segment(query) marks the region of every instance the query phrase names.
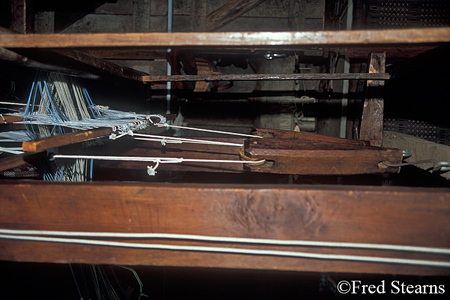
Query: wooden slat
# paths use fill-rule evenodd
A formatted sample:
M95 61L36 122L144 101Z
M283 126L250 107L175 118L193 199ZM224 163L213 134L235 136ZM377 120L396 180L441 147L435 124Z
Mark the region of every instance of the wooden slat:
M85 72L69 68L62 66L60 66L44 63L31 59L30 58L5 48L0 48L0 60L10 62L20 66L34 69L52 72L59 72L65 74L87 78L94 79L98 79L100 76Z
M33 25L30 24L31 20L28 15L31 15L30 11L29 4L27 0L14 0L9 2L12 4L10 5L12 19L10 25L11 29L20 33L24 34L29 32Z
M219 29L258 5L266 0L231 0L218 9L211 13L206 17L206 31L215 31Z
M369 141L372 146L381 147L382 143L384 108L384 99L380 98L369 98L364 101L363 110L361 120L360 139ZM386 53L374 53L370 55L369 73L385 73ZM370 93L371 88L384 86L384 81L375 80L371 80L367 82L368 92Z
M355 80L389 80L391 76L387 73L316 73L318 74L310 73L308 74L298 73L292 74L219 74L197 75L170 75L172 76L159 75L143 76L141 81L148 82L161 82L170 81L174 82L187 81L216 81L220 80L227 81L243 81L266 80L317 80L321 79L328 80L346 80L350 79Z
M85 53L81 51L66 49L56 49L51 51L52 53L63 56L83 65L92 73L110 76L120 77L121 78L136 81L140 81L142 77L148 75L144 72L138 71L134 69L123 66L109 61L101 59Z
M450 193L448 189L436 189L389 187L299 186L191 185L120 183L56 183L21 181L1 181L0 186L0 228L108 232L171 233L237 237L390 244L435 247L450 247L450 229L447 225L450 214ZM400 265L232 254L132 249L36 242L23 242L0 239L0 259L11 261L174 266L280 270L324 272L436 275L450 275L450 270L446 268L420 267ZM277 250L323 253L338 253L420 259L436 259L449 262L449 257L401 252L312 248L278 247ZM228 244L204 243L199 242L194 245L237 247ZM247 248L266 249L274 247L246 245ZM152 243L165 244L176 244L167 240L159 240ZM178 242L183 245L195 243Z
M22 144L23 151L30 152L41 151L53 148L72 144L84 141L91 139L109 135L111 131L111 128L99 128L97 129L87 130L78 132L38 139L35 140L25 141Z
M289 0L289 10L288 19L289 29L292 30L299 31L305 28L306 10L306 0Z
M345 139L341 138L333 137L317 134L284 130L267 129L267 128L263 129L257 128L255 130L255 134L265 137L279 138L288 139L294 139L300 141L322 142L326 142L336 144L352 145L363 146L370 146L369 142L361 140Z
M34 163L41 159L45 156L45 152L40 152L36 153L32 152L34 153L25 153L21 154L13 155L6 157L0 158L0 172L14 168L29 163Z
M322 31L300 32L210 32L194 33L184 32L162 33L112 33L52 34L0 35L0 47L13 48L56 48L79 47L179 47L220 46L242 47L249 46L297 46L320 45L358 45L403 44L434 43L450 42L450 28L425 28L422 29L361 30L353 31Z
M0 59L12 62L17 63L23 66L41 70L57 72L88 78L95 79L99 78L98 74L105 76L114 76L136 81L140 81L142 76L148 75L142 72L104 60L80 51L69 49L42 50L38 52L33 53L33 59L19 53L14 52L8 49L0 48ZM0 33L7 35L20 35L15 32L6 28L0 27ZM68 61L72 67L68 67Z
M379 162L398 164L402 162L402 150L392 149L386 149L349 144L321 141L280 139L276 138L269 138L265 139L250 139L245 142L245 152L247 156L256 159L265 159L268 161L262 166L245 165L245 168L253 172L257 172L281 174L310 175L344 175L367 174L398 173L401 169L397 167L387 167Z

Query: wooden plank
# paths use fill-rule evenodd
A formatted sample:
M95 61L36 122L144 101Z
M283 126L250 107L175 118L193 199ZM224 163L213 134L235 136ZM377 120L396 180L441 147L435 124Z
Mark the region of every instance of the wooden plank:
M92 48L90 49L84 49L80 51L95 57L103 59L116 60L144 60L165 59L165 54L166 56L167 51L155 49L154 50L136 49L96 49Z
M367 243L437 247L450 247L450 229L447 225L450 214L450 194L448 189L403 188L399 187L306 186L192 185L121 183L58 183L19 181L1 181L0 190L0 227L14 229L53 230L99 232L198 234L212 236ZM172 266L282 270L316 272L367 273L430 275L450 275L450 269L417 266L252 255L116 248L103 246L61 244L0 239L0 260L12 261ZM402 252L304 247L247 246L245 248L322 253L347 254L419 259L436 259L449 262L448 256L441 256ZM147 243L230 247L239 247L229 244L158 240Z
M133 32L134 23L133 20L133 15L123 15L125 14L117 15L95 14L88 14L83 17L77 20L72 24L61 31L61 33L68 34L81 34L89 32L90 33L120 33Z
M240 18L246 17L254 19L267 18L267 17L280 18L284 18L288 15L289 9L289 5L288 1L278 0L265 0L265 1L243 14ZM211 13L216 10L225 5L230 0L217 0L215 1L207 1L207 14Z
M94 79L98 79L98 74L120 77L128 80L141 81L141 77L147 74L106 60L101 59L80 51L69 49L57 49L46 51L34 52L35 60L7 49L0 48L0 59L9 61L20 64L24 66L36 69L56 72ZM0 33L7 35L18 35L18 33L0 26ZM71 62L72 67L68 67L67 59ZM67 61L61 62L62 58ZM74 63L78 65L73 66Z
M289 0L289 13L288 17L289 29L294 31L298 31L303 29L305 28L306 10L306 0Z
M348 143L336 143L323 141L297 140L273 138L265 139L250 139L245 142L245 154L254 159L266 159L266 163L260 166L252 165L245 165L246 169L252 172L257 172L281 174L306 175L345 175L368 174L398 173L401 169L397 167L387 167L379 162L398 164L402 162L402 150L392 149L385 149L373 147L362 146Z
M142 76L146 76L148 73L143 72L130 68L105 60L98 58L80 51L68 49L56 49L51 51L52 53L63 56L83 65L89 69L92 73L96 74L100 74L104 76L109 76L118 77L124 79L136 81L141 81Z
M206 27L207 31L215 31L219 29L225 25L229 23L238 17L265 1L266 0L231 0L218 9L211 13L206 17Z
M62 73L86 78L94 79L98 79L100 76L89 73L57 65L49 64L37 61L29 58L25 56L4 48L0 48L0 60L11 62L19 65L24 67L52 72L58 72Z
M197 47L228 46L232 47L287 46L334 45L358 45L403 44L434 43L450 42L450 28L425 28L421 29L362 30L352 31L323 31L301 32L216 32L193 33L185 32L161 33L100 33L56 34L0 35L0 47L13 48L56 48L79 47Z
M35 140L25 141L22 144L23 151L29 152L33 152L46 150L52 148L68 145L84 141L91 139L109 135L111 131L111 128L100 128L96 129L88 130L78 132L38 139Z
M6 157L0 158L0 172L14 168L29 163L33 164L40 160L41 159L47 155L43 152L39 152L35 153L34 152L32 153L26 153L8 156Z
M262 19L258 18L241 16L234 20L217 30L217 32L240 32L244 31L248 32L265 31L274 31L281 32L289 30L287 18L266 17Z
M360 133L360 139L370 141L371 145L381 147L382 143L384 108L384 99L380 98L369 98L365 99L362 113ZM383 53L373 53L370 58L369 73L385 73L386 53ZM367 83L369 94L371 89L371 88L384 86L384 81L370 80Z
M220 80L227 81L243 81L266 80L316 80L320 79L331 80L344 80L348 79L363 80L389 80L391 76L387 73L319 73L315 74L311 73L294 73L292 74L219 74L197 75L177 75L163 76L159 75L143 76L141 81L147 82L178 81L176 82L187 81L216 81Z
M370 143L368 141L348 139L339 138L337 137L333 137L317 134L308 133L283 130L265 129L260 129L255 129L255 134L265 137L281 138L288 139L292 139L304 141L310 141L327 142L337 144L353 145L366 146L370 146Z
M10 1L11 5L11 13L12 19L10 25L10 29L18 32L24 34L29 33L32 26L30 23L31 19L27 15L27 11L29 11L29 4L27 0L14 0Z

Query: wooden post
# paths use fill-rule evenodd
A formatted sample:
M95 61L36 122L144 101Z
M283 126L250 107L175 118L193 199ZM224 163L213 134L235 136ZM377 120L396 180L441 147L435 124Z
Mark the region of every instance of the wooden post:
M206 15L207 11L206 6L206 1L202 0L191 0L191 31L196 32L201 32L206 31Z
M369 98L364 100L364 104L361 122L360 139L370 141L371 145L374 146L381 147L382 143L383 122L384 112L384 99L380 98ZM372 53L370 58L369 73L384 73L385 71L386 54L385 53ZM367 84L369 95L374 87L380 87L384 86L384 81L376 80L368 80Z

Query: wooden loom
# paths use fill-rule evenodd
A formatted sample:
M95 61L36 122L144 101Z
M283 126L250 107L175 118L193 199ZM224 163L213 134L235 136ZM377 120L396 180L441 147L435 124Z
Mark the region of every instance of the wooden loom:
M56 183L2 180L1 184L0 223L2 228L86 232L158 233L247 238L403 245L440 248L450 248L450 229L447 224L450 211L450 194L448 189L381 187L282 185L257 186L251 185L207 185L153 184L113 182ZM0 259L17 261L98 263L292 270L296 271L438 275L450 275L450 268L429 266L291 257L156 249L142 249L32 241L19 241L9 238L0 240ZM290 174L361 174L398 172L399 167L389 167L402 161L402 150L380 149L383 99L366 99L361 136L366 141L352 141L299 133L265 130L256 131L267 137L241 140L245 145L240 154L236 149L224 154L235 158L266 159L265 164L260 166L233 166L233 172L260 172ZM260 33L93 34L65 35L0 35L0 46L10 48L125 47L295 47L301 45L319 45L324 46L347 45L414 44L450 42L449 28L375 31ZM264 244L248 246L253 249L308 252L318 254L355 255L449 262L449 255L387 250L294 246L269 246ZM101 130L60 138L58 142L39 148L45 141L35 141L30 153L8 159L2 159L0 168L6 169L22 163L46 148L69 144L99 135L109 134L108 130ZM373 55L373 74L384 73L383 55ZM145 146L130 151L127 155L154 155ZM185 240L163 241L170 245L185 245L192 244ZM122 163L121 168L141 168L143 164ZM213 246L228 248L240 248L221 241ZM379 76L360 75L373 80L387 79ZM195 246L209 246L209 242L195 241ZM198 150L189 145L183 146L185 152ZM141 81L150 81L151 77L141 77ZM201 146L202 151L214 146ZM159 82L169 78L153 78ZM159 240L144 241L159 244ZM199 39L200 34L209 37ZM190 168L203 168L195 165Z

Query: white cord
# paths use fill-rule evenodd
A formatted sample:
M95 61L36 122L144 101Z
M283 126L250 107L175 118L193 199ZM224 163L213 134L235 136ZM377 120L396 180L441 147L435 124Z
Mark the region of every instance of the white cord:
M110 139L115 140L126 135L130 135L134 137L138 140L150 141L154 141L161 142L164 147L168 143L178 143L176 144L187 143L200 144L213 145L232 146L241 147L244 145L242 144L227 142L214 141L206 140L194 139L177 137L163 136L146 134L134 133L130 129L130 131L124 133L120 133L117 135L111 132Z
M210 242L229 243L258 244L284 246L328 247L329 248L348 248L395 251L416 252L450 255L450 249L444 248L440 248L400 245L381 244L365 243L333 242L294 240L281 240L271 239L249 238L227 237L181 234L159 233L132 233L110 232L84 232L62 231L29 230L9 229L0 229L0 234L19 235L31 235L54 236L76 237L99 238L115 238L138 239L162 239L185 240L203 241Z
M12 154L20 154L25 153L22 151L22 147L0 147L0 153L4 152Z
M208 247L202 246L185 246L158 244L131 243L127 242L117 242L97 240L47 237L32 236L20 235L22 236L0 234L0 238L9 239L46 242L80 244L99 246L121 247L132 248L161 250L184 251L222 253L275 256L303 258L315 259L353 261L394 264L403 264L421 266L443 267L450 268L450 262L423 260L407 259L363 256L330 254L325 254L301 252L270 250L245 249L241 248Z
M162 157L142 157L120 156L104 156L82 155L65 155L59 154L53 156L54 158L69 159L94 159L98 160L121 161L127 161L150 162L155 162L159 161L161 163L180 163L184 162L207 163L229 163L252 164L256 164L264 162L265 160L252 161L230 160L223 160L201 159L186 159L182 158Z
M170 142L170 140L182 142L180 143L187 143L206 144L216 145L233 146L241 147L244 145L242 144L226 142L212 141L206 140L194 139L175 137L170 137L154 135L144 134L134 133L133 136L144 137L151 138L147 140L156 139L161 139L157 141L159 141L163 139L167 142ZM137 138L135 138L141 140L145 140L147 139Z
M199 131L205 132L222 134L240 136L245 137L258 138L262 138L262 137L257 135L253 135L237 133L222 131L214 130L199 128L189 127L185 126L171 125L167 123L161 123L157 124L153 124L159 127L166 127L182 129L188 130Z

